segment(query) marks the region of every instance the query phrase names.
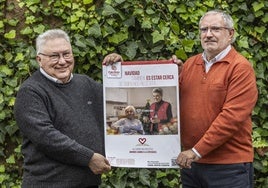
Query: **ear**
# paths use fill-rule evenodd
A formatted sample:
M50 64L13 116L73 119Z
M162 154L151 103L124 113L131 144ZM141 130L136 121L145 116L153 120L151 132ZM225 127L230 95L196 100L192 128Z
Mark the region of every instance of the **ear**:
M235 33L234 29L230 29L232 30L229 30L230 38L232 39L233 38Z
M37 55L36 57L36 61L37 61L40 67L42 67L41 57Z

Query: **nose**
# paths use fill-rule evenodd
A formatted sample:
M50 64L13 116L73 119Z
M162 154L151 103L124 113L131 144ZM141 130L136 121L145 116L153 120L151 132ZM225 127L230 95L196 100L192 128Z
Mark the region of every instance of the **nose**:
M209 27L206 33L206 36L213 36L213 33L212 33L210 28Z
M66 61L61 53L59 56L59 62L58 60L59 64L65 64L66 62Z

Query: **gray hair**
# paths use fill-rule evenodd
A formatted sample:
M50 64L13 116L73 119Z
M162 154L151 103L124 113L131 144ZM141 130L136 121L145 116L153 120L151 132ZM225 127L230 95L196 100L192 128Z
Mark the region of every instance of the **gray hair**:
M163 92L162 88L154 88L152 92L153 93L158 93L162 96L163 96Z
M70 39L67 33L64 31L60 29L50 29L52 30L47 30L47 31L39 35L36 40L36 52L37 54L41 52L42 50L43 45L45 44L47 40L50 40L58 38L62 38L66 40L66 41L70 43Z
M222 17L225 23L225 26L233 30L234 30L234 22L231 16L227 13L221 10L212 10L207 12L200 18L199 25L200 27L201 22L204 18L205 17L208 15L215 14L220 14ZM234 35L231 42L233 43L235 40L235 38Z

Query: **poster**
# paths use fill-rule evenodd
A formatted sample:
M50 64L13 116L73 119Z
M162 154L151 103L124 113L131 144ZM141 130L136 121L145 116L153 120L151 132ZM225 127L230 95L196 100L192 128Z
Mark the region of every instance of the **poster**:
M106 156L112 166L117 167L142 168L179 168L176 163L176 159L181 150L180 141L179 99L178 74L178 70L177 65L167 60L162 60L158 61L140 61L118 62L110 66L103 65L104 118L105 126L105 144ZM164 101L159 106L159 98Z

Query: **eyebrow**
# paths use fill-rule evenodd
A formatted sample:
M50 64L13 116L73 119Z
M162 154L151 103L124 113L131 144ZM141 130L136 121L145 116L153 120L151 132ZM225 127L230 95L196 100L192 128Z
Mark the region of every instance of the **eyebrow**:
M68 50L63 50L65 51L55 52L49 52L53 54L66 53L72 53L72 51Z

